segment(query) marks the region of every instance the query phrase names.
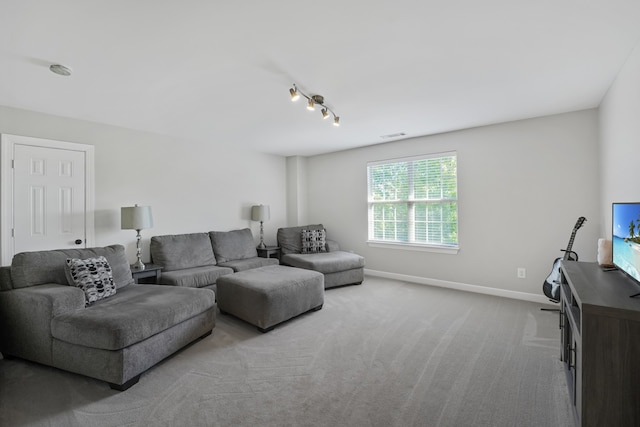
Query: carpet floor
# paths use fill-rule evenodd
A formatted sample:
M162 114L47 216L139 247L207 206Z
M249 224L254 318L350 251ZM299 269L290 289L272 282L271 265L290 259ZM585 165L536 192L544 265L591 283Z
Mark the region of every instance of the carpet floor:
M264 334L235 317L219 315L212 335L184 349L144 373L139 383L123 393L111 390L106 383L18 359L0 360L0 426L329 426L475 426L576 426L560 357L557 313L543 312L538 304L371 277L361 285L326 290L324 309L299 316Z

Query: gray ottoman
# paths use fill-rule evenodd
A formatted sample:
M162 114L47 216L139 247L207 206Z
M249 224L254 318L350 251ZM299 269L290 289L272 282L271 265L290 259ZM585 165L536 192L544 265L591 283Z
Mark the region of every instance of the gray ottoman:
M315 311L321 309L324 301L324 277L322 273L309 270L277 265L272 265L239 272L217 278L217 304L222 314L231 314L255 326L262 332L270 331L275 325L311 310Z

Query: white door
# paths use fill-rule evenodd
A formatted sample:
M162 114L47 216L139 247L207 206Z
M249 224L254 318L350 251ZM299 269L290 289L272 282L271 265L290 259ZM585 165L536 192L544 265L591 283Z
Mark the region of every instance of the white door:
M70 142L7 134L0 134L0 265L10 265L14 254L23 251L45 250L54 248L91 247L95 245L94 215L94 146Z
M71 150L16 144L14 148L14 253L62 248L85 247L86 239L85 167L85 153Z

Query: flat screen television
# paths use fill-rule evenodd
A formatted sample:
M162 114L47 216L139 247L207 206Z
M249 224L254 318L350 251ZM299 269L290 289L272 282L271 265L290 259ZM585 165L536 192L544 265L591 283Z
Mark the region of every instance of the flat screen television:
M640 284L640 202L637 203L613 203L612 208L612 253L613 263L618 269Z

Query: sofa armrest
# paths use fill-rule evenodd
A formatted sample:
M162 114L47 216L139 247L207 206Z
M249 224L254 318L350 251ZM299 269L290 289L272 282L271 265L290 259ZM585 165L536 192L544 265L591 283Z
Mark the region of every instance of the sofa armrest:
M46 364L52 364L52 347L51 324L52 318L60 314L85 308L85 293L79 288L56 284L44 284L40 285L0 292L0 349L2 353Z
M326 240L325 246L327 251L328 252L332 252L339 251L340 249L339 245L336 241L330 240Z
M0 291L9 290L13 289L11 278L11 267L9 266L2 266L4 267L0 267Z

